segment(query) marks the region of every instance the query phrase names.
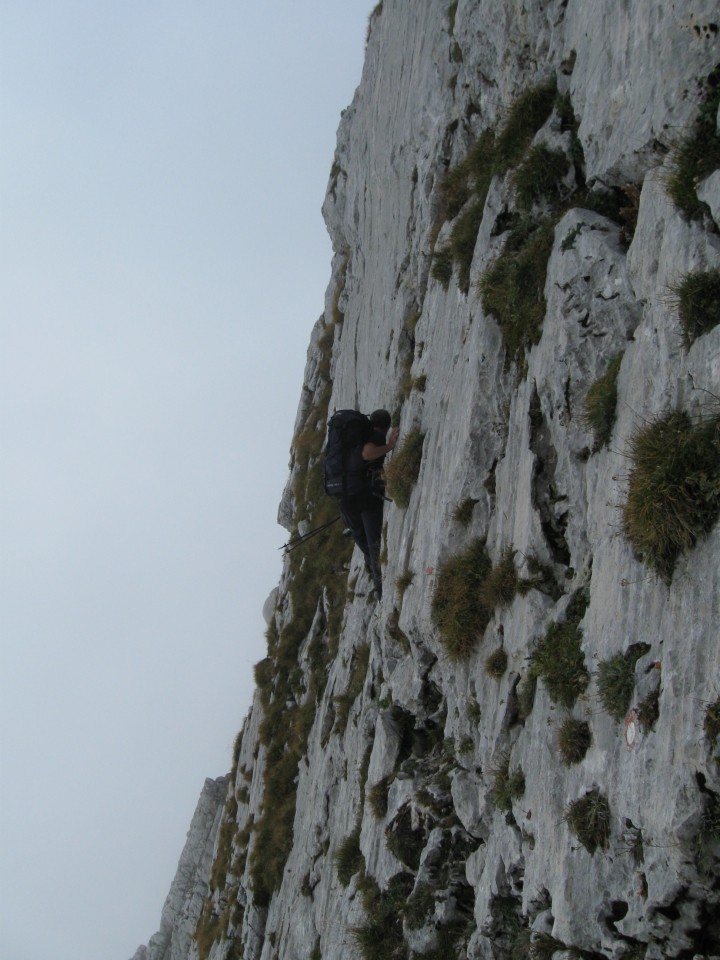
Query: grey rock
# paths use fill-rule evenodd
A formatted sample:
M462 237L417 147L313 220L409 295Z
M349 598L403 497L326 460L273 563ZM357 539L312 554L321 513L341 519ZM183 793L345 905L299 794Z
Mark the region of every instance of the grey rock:
M415 427L425 434L420 470L406 509L386 505L384 599L374 604L358 550L350 560L345 604L324 584L309 599L291 593L299 569L287 558L279 585L263 611L295 653L255 697L240 743L232 798L216 816L234 827L230 850L217 850L217 822L207 830L165 912L160 932L138 960L197 960L191 933L204 903L226 918L209 951L209 960L338 960L354 954L373 889L399 885L414 911L385 932L425 952L463 916L468 937L454 949L462 960L508 957L513 935L556 938L558 956L574 952L620 958L632 944L647 949L646 958L718 951L717 910L717 748L705 733L705 712L720 694L718 526L680 558L668 585L636 557L622 529L631 439L641 425L677 405L697 418L720 396L720 327L684 348L671 289L685 273L719 266L720 181L716 172L697 187L712 216L690 224L667 196L668 148L697 111L697 80L715 67L717 3L703 0L691 10L675 0L626 5L535 0L519 5L459 0L452 24L445 3L386 0L371 15L363 80L342 117L323 212L334 251L323 314L312 330L295 426L296 436L327 407L396 408L402 437ZM589 209L574 168L562 179L567 208L555 224L544 287L543 331L516 364L508 364L500 325L485 310L478 284L518 223L512 170L491 178L469 267L469 289L459 290L457 270L446 286L432 275L432 252L451 242L456 221L444 223L441 183L483 130L500 128L518 94L555 74L577 117L586 180L593 189L625 189L623 224ZM433 619L433 600L443 563L480 536L494 565L510 547L522 588L493 615L465 660L450 658ZM251 865L268 796L266 775L278 761L262 717L282 696L279 725L297 731L307 718L298 770L290 769L294 802L293 838L278 887L266 903L255 898ZM531 708L519 700L531 678L531 654L548 629L568 616L579 589L590 597L578 627L589 684L571 710L555 703L540 677ZM597 664L642 643L627 721L619 722L601 709ZM616 413L608 445L597 447L583 415L586 392L620 353ZM569 828L570 805L598 791L607 801L607 834L594 849ZM557 738L568 713L589 723L592 739L580 763L563 764ZM533 141L577 153L556 109ZM299 465L293 456L278 518L290 530ZM229 853L233 867L222 890L207 891L209 861ZM524 777L524 786L500 805L496 787L502 766ZM354 852L356 872L343 887L336 866L342 850ZM500 646L508 657L503 676L489 677L485 659ZM653 726L637 728L638 711L648 700L658 705ZM366 676L352 678L363 645L369 650ZM455 516L466 497L474 502L466 527ZM413 579L401 598L394 582L408 569ZM301 636L294 620L307 599Z
M223 777L216 779L206 779L187 836L187 840L179 861L177 871L162 911L159 931L150 939L149 944L138 949L133 960L186 960L190 956L196 924L208 891L208 883L222 807L227 793L228 778Z

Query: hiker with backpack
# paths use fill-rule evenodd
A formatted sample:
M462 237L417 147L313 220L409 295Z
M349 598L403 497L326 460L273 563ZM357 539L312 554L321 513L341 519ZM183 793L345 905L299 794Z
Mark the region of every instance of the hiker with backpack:
M342 518L365 557L365 566L372 578L378 599L382 597L382 582L379 556L381 543L385 487L382 469L386 454L395 448L400 428L390 430L391 416L387 410L380 409L367 416L354 411L337 411L330 420L325 460L325 490L330 494L339 497Z

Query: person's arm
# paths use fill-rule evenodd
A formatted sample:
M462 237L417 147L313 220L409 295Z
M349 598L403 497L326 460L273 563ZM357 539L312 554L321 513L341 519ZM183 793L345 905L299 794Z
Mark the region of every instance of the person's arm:
M366 461L373 461L383 456L395 448L399 434L399 428L395 427L390 432L388 442L384 445L377 445L371 442L366 443L362 449L362 458Z

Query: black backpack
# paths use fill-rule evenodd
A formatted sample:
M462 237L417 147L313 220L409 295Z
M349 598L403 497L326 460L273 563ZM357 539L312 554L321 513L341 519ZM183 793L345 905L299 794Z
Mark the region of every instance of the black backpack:
M369 489L369 483L367 465L362 461L361 448L371 437L373 428L367 416L355 410L340 410L333 414L328 425L328 435L324 463L324 487L327 494L337 497L352 496L365 492Z

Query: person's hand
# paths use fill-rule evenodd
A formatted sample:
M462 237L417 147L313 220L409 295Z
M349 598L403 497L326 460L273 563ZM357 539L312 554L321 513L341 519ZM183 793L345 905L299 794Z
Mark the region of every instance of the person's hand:
M388 442L389 446L394 449L398 439L399 435L399 427L395 427L391 430Z

